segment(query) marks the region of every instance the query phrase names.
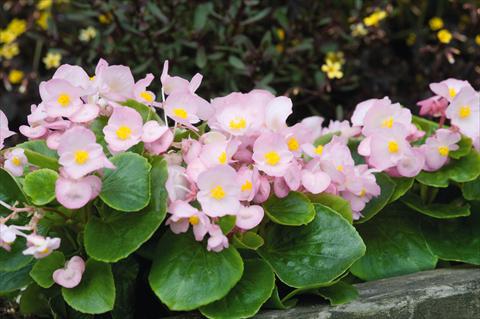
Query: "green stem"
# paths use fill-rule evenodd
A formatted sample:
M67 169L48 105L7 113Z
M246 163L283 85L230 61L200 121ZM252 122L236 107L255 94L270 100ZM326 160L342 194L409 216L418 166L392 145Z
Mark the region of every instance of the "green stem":
M429 191L429 187L427 185L421 184L420 185L420 195L423 203L427 203L429 199L429 195L428 197Z

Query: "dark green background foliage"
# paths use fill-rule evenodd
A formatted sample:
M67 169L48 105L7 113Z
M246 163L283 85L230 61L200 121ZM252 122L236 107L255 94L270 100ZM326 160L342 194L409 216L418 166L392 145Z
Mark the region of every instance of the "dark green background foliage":
M416 101L428 95L428 83L451 77L467 79L477 88L480 84L480 48L473 40L480 29L478 2L453 0L393 1L293 1L203 1L117 0L65 1L53 0L53 5L48 9L41 11L36 7L37 0L3 1L0 17L0 27L5 28L14 17L28 20L27 32L18 39L20 54L10 60L3 60L0 74L4 83L0 88L0 105L15 122L15 127L24 122L31 103L39 101L38 82L53 75L53 69L46 70L41 59L49 52L61 52L63 63L80 64L92 74L98 58L104 57L111 63L130 65L137 79L150 71L157 76L152 88L159 90L159 77L165 59L172 60L172 72L189 78L198 71L205 75L200 91L201 96L210 98L236 90L247 91L255 87L269 89L280 95L287 94L293 98L295 107L295 120L313 114L320 114L328 118L347 118L357 103L368 98L388 95L407 106L412 107ZM345 54L344 77L330 81L321 70L326 53L331 51L341 51ZM367 36L353 37L350 28L377 9L385 10L388 16L376 27L369 27ZM427 24L433 16L441 17L454 38L450 44L441 44ZM13 68L25 71L25 79L21 85L9 85L7 74ZM79 41L79 31L89 26L96 27L97 36L89 42ZM51 12L47 30L42 30L35 21L42 12ZM108 23L101 23L98 17L102 14L110 19Z

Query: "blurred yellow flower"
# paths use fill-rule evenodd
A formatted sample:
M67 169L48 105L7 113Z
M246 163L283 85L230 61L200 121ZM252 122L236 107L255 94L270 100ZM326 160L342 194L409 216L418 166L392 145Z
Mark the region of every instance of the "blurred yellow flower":
M416 40L416 34L414 33L409 33L406 39L406 44L409 46L413 46L415 44Z
M52 2L54 1L50 0L40 0L37 4L37 9L42 10L44 10L50 8L52 6Z
M26 20L14 18L8 25L7 28L8 30L18 36L22 34L26 31L27 24Z
M438 40L442 43L446 44L450 43L452 39L452 35L451 32L446 29L441 29L443 30L438 31L437 36Z
M480 46L480 34L476 35L475 39L475 43Z
M94 27L90 26L86 28L81 30L80 29L79 40L83 42L88 42L94 38L95 38L97 34L97 30Z
M326 54L326 58L325 60L326 62L330 61L332 63L340 63L342 66L345 62L345 60L344 53L341 51L331 51Z
M0 30L0 43L5 43L7 44L12 42L16 40L17 36L15 33L10 31L11 30L5 29L7 30Z
M358 23L350 26L352 36L356 37L360 37L364 36L368 34L368 30L365 27L363 23Z
M326 62L321 68L322 71L327 74L328 79L333 79L335 78L340 79L343 77L342 66L339 62L332 62L328 60Z
M17 84L21 82L24 76L24 72L20 70L15 69L11 69L8 75L8 79L10 83L15 84Z
M279 53L283 53L284 51L284 45L280 43L275 45L275 50Z
M41 29L46 30L48 27L48 20L50 17L50 12L46 11L44 11L40 13L40 15L36 21L37 25L39 25Z
M98 17L99 22L103 24L107 24L111 23L113 18L111 13L107 13L105 14L100 14Z
M441 29L444 27L444 23L442 19L443 18L438 17L434 17L429 20L429 25L431 30L436 31Z
M387 16L387 12L383 10L376 10L371 14L363 19L363 23L368 27L373 26L378 26L380 21L386 18Z
M3 46L0 50L0 56L1 56L8 60L19 54L19 48L17 43L11 43Z
M62 55L59 53L55 53L49 52L42 60L45 65L46 68L48 69L55 68L59 66L62 58Z
M277 36L280 41L283 41L285 38L285 31L281 28L277 28L276 31Z

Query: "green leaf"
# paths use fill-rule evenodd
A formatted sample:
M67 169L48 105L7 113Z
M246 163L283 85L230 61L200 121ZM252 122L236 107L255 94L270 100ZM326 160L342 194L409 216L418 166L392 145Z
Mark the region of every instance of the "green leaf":
M264 18L270 13L271 9L272 8L266 8L262 10L249 17L249 18L241 22L241 25L244 26L249 24L254 23Z
M322 193L315 195L310 195L309 198L312 203L321 204L330 208L338 213L344 217L348 221L352 224L352 219L353 213L350 205L348 201L339 196L334 195L326 193Z
M427 137L428 137L435 133L438 128L438 123L431 121L419 116L413 115L412 118L412 123L416 125L419 129L425 131L425 137L423 140Z
M111 158L111 162L116 166L116 169L105 169L105 173L100 198L109 206L117 210L125 212L131 212L138 211L146 207L150 200L150 173L151 166L145 158L137 154L127 152L115 156Z
M340 132L332 132L323 135L316 139L314 143L315 146L321 145L325 145L329 143L332 139L335 135L336 136L340 135Z
M33 165L37 166L41 168L48 168L54 170L58 170L60 166L58 162L58 156L56 151L52 150L47 146L45 141L41 140L35 140L22 143L16 146L24 149L25 153L29 163Z
M275 286L275 277L270 267L265 261L258 259L245 260L245 269L242 277L235 287L223 298L206 306L200 307L200 312L205 316L209 318L220 319L248 318L254 316L265 302L269 299Z
M36 284L32 282L27 288L21 295L19 306L20 308L20 312L24 315L36 315L40 317L49 317L50 313L50 309L48 305L48 301L49 297L46 290L43 289Z
M408 190L412 187L415 180L414 178L400 177L391 177L391 181L395 183L395 189L393 194L390 199L389 203L391 203L402 197Z
M262 246L264 242L263 238L259 235L251 231L248 231L244 233L238 233L233 236L233 244L234 244L236 248L242 249L246 249L255 250Z
M114 211L105 207L102 211L102 219L92 216L88 222L86 227L84 236L85 248L89 256L100 261L111 262L115 262L126 257L135 251L153 235L160 225L166 216L167 194L165 187L167 176L167 162L160 157L155 157L152 161L151 178L152 186L151 184L152 194L150 204L140 212L133 214L128 214Z
M50 169L45 168L34 171L30 173L25 176L24 185L24 189L25 193L29 196L33 204L40 206L46 205L55 199L55 184L58 178L58 173Z
M270 197L263 205L265 212L272 221L279 224L293 226L305 225L311 222L315 216L315 210L313 205L305 195L297 192L290 192L285 198L278 198L275 196Z
M357 228L366 244L368 248L366 254L361 258L351 267L351 271L355 276L368 281L394 276L402 275L435 268L437 260L436 256L429 249L423 236L418 222L415 218L415 214L408 213L409 209L403 205L397 204L387 206L384 210L389 213L383 213L370 222L358 226Z
M438 220L426 219L422 221L422 229L428 245L434 254L443 260L458 261L476 265L480 265L480 203L472 203L472 215L469 217L444 220Z
M213 11L213 3L208 2L196 6L193 22L193 29L198 32L204 28L208 19L209 14Z
M341 281L331 286L318 289L317 294L330 301L330 304L333 306L348 303L358 298L359 295L357 290L354 286L343 281Z
M449 164L434 172L421 172L416 178L419 182L425 185L437 187L448 187L450 180L461 183L475 180L480 174L480 154L473 149L468 155L457 160L452 160Z
M124 107L125 106L135 109L141 116L144 122L151 121L149 120L157 119L158 121L158 116L156 119L155 116L156 114L152 108L144 104L132 99L130 99L123 103Z
M205 52L205 48L203 46L198 48L195 60L196 65L201 69L204 68L207 62L207 57Z
M103 128L107 125L108 121L108 117L104 116L100 116L93 120L90 125L90 128L95 135L96 137L96 142L102 146L105 154L110 154L110 152L108 148L107 143L105 140L105 136L103 132Z
M24 203L27 201L23 192L19 184L15 178L8 172L0 167L0 200L12 206L15 202ZM0 213L10 213L10 210L0 205Z
M246 65L243 63L244 62L237 57L235 56L229 56L228 60L229 64L238 69L240 69L242 70L246 68Z
M139 271L139 266L137 261L133 258L129 258L113 265L113 272L115 280L116 294L115 306L111 314L113 319L133 319L135 315L135 300L136 296L135 292L137 283L137 278Z
M232 215L227 215L219 218L218 224L222 230L223 233L226 234L230 233L230 232L235 226L236 220L236 216Z
M455 159L459 159L469 154L472 148L472 139L469 138L463 135L462 134L461 140L456 144L460 147L457 150L449 152L448 156Z
M462 217L463 216L470 216L470 205L465 203L461 200L457 201L452 201L447 204L436 203L428 204L423 203L419 196L411 192L409 192L403 197L401 201L409 207L414 210L428 216L441 219Z
M114 281L110 265L90 259L87 261L85 271L83 275L81 283L72 289L62 288L62 294L66 302L74 309L83 313L90 314L100 314L113 310L116 295Z
M377 183L381 189L381 194L378 196L373 198L367 203L365 207L360 213L364 216L359 220L355 223L363 223L371 219L377 214L389 203L390 199L394 193L396 186L394 182L384 173L375 173Z
M32 281L29 275L29 273L32 267L30 263L29 265L15 271L5 272L0 272L0 294L3 294L15 291L25 287L29 285Z
M465 199L468 200L473 200L480 201L480 178L477 178L476 180L469 182L464 183L462 189L462 193Z
M7 252L4 248L0 248L0 271L4 271L8 272L17 270L24 267L32 261L33 257L30 255L24 255L22 251L26 249L26 242L25 238L19 236L11 246L11 250Z
M271 309L277 309L284 310L292 308L297 304L298 300L299 299L289 299L283 302L281 298L280 298L277 286L275 286L271 296L269 300L264 304L264 308Z
M297 288L316 287L324 285L332 281L346 270L359 258L365 253L365 245L356 230L342 217L328 207L316 204L315 208L317 213L313 221L308 225L299 227L289 227L273 224L267 226L264 233L265 244L257 252L270 264L279 278L289 286Z
M61 268L65 267L65 258L62 252L54 251L48 256L44 258L37 260L32 269L30 275L36 283L40 286L44 288L49 288L55 283L52 276L54 271Z
M180 311L193 310L201 306L206 305L222 298L235 286L242 276L243 270L243 260L233 246L218 252L208 252L204 243L195 241L191 233L176 235L167 230L159 242L155 259L153 263L149 277L149 282L152 289L162 302L167 305L170 310Z

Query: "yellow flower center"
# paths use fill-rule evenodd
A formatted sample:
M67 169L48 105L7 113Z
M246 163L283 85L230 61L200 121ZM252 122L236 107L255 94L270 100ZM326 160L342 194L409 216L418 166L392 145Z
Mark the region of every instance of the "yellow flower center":
M187 111L183 108L177 108L173 109L173 114L178 117L182 119L186 119L188 116L188 115Z
M39 253L46 254L50 251L48 247L47 246L44 250L40 251L41 252Z
M226 194L225 193L224 189L221 186L217 186L213 188L210 193L211 197L217 200L220 200L224 198Z
M90 81L94 81L96 77L95 75L91 76L89 78Z
M198 217L199 216L194 215L190 217L189 218L189 223L194 226L199 224L199 220L200 221Z
M278 164L281 158L279 154L278 153L274 151L269 151L271 152L267 152L264 156L265 160L266 161L268 165L274 166Z
M438 148L438 152L441 156L446 157L448 156L449 152L449 148L446 146L439 146Z
M57 100L58 103L63 107L67 107L70 103L70 96L68 94L64 93L60 94Z
M364 197L366 195L366 191L365 188L362 188L361 192L359 193L359 197Z
M290 151L296 151L298 150L300 146L298 140L296 138L292 137L288 140L287 144Z
M89 158L89 154L87 151L83 150L77 150L74 155L75 159L75 162L80 165L86 164L84 163L87 162Z
M117 137L121 140L126 140L130 137L132 133L131 129L127 126L123 125L118 128L116 132Z
M21 161L19 157L15 156L12 159L12 163L16 166L21 166Z
M246 180L244 184L241 187L241 191L246 191L251 190L253 185L252 184L249 180Z
M343 164L342 166L341 164L337 166L336 169L341 172L343 172L344 169Z
M457 94L455 89L453 88L449 88L449 94L451 98L454 98L456 95Z
M318 145L315 149L315 153L319 155L322 155L323 151L323 145Z
M224 151L219 155L218 160L220 164L225 164L227 160L227 155L225 151Z
M147 91L144 91L140 93L140 97L144 99L146 101L150 103L153 102L154 99L153 94Z
M382 122L381 127L386 128L392 128L394 121L392 116L389 117Z
M229 127L234 130L238 130L246 128L246 120L243 118L235 118L237 119L232 119L229 124Z
M388 144L388 151L391 153L397 153L399 150L399 146L397 142L395 141L389 141Z
M460 119L461 118L466 118L470 116L471 112L471 107L468 105L467 105L460 107L459 112Z

